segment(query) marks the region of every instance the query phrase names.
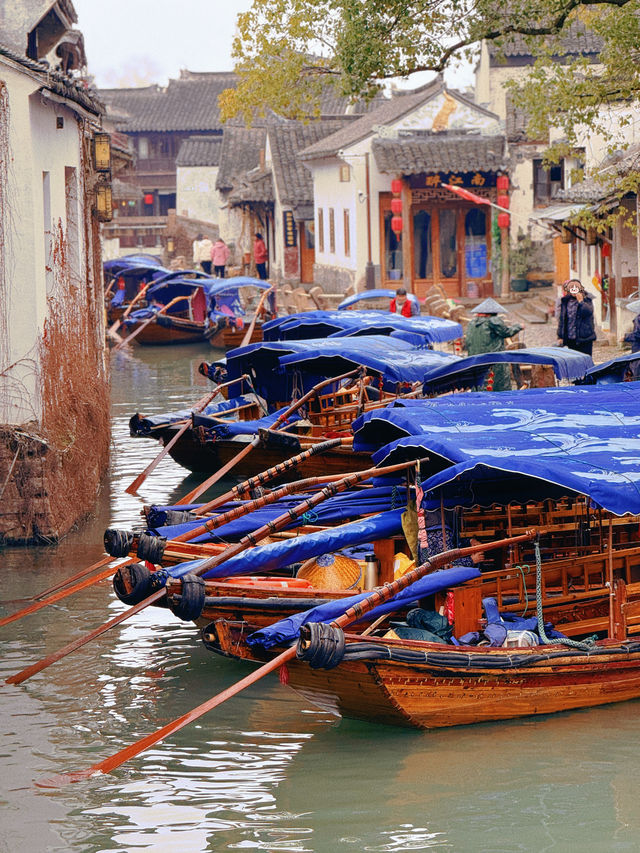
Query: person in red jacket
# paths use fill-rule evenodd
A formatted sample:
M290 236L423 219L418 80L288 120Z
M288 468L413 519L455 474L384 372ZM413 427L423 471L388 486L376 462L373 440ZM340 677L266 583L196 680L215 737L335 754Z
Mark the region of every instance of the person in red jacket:
M267 257L267 249L262 235L258 232L256 232L253 247L254 259L258 276L262 281L267 279L266 265Z
M405 288L397 288L395 298L391 300L389 309L391 313L399 314L406 317L414 316L419 314L419 308L417 301L409 299Z

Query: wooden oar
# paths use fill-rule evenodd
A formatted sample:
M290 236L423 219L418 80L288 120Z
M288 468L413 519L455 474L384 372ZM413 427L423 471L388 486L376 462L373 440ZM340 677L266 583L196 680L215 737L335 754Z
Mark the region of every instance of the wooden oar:
M192 419L187 419L183 425L148 466L124 491L135 496L138 489L150 474L192 424ZM191 410L191 415L201 412L220 392L224 388L245 378L245 375L238 379L224 383L218 386L209 394L203 397L195 404Z
M239 453L199 486L178 501L176 505L190 504L230 471L256 447L260 445L263 439L258 434ZM276 432L278 427L282 424L308 400L324 387L332 383L353 375L359 372L359 368L336 377L331 378L318 383L297 401L286 409L266 431L271 432Z
M373 468L357 474L351 474L327 486L317 493L267 524L228 547L224 552L204 560L192 573L201 576L275 532L281 529L326 499L371 476L382 476L415 465L415 461L379 468ZM7 683L19 684L81 647L160 599L166 594L165 588L161 588L139 603L113 618L95 630L75 640L70 644L6 679Z
M258 318L259 313L268 295L275 289L275 285L264 291L256 307L253 318L243 338L240 346L243 347L249 344Z
M60 590L44 599L37 601L22 610L0 620L0 627L4 626L20 619L56 602L61 600L76 592L94 584L114 574L122 566L135 562L138 558L131 558L116 566L112 566L97 575L79 582L70 587ZM110 556L106 558L106 562L113 562L114 558ZM105 561L101 561L98 565L103 565Z
M84 770L59 775L35 782L37 786L56 788L69 783L81 781L95 775L110 772L225 702L296 656L296 643L272 660L238 682L180 717L111 756ZM524 534L494 542L450 550L434 556L430 560L396 580L376 589L368 596L332 622L333 626L344 628L361 618L366 614L427 574L462 557L503 547L534 538L538 531L532 529Z
M165 314L168 309L178 302L189 299L189 297L185 295L176 297L162 307L150 317L144 321L130 334L114 347L114 351L131 342L143 329L157 318L160 314Z
M244 481L222 495L199 507L196 512L196 516L205 515L214 510L228 501L240 499L255 489L264 485L273 479L296 467L314 455L319 455L344 443L344 439L337 438L327 440L275 465L261 473Z
M108 330L106 334L114 335L132 310L136 303L140 301L143 298L152 282L151 282L140 289L118 320L116 320Z

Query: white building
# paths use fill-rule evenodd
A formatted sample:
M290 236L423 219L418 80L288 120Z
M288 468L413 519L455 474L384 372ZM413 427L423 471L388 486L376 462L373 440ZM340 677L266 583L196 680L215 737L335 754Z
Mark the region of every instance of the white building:
M81 34L70 28L76 17L71 2L5 2L0 13L0 159L0 424L0 479L4 509L0 517L0 540L54 539L66 532L74 521L91 510L108 458L109 433L107 375L104 353L104 330L99 221L92 209L97 205L97 176L93 166L93 139L102 111L100 103L66 73L50 68L57 58L68 72L84 61ZM103 173L101 198L108 207L108 162Z

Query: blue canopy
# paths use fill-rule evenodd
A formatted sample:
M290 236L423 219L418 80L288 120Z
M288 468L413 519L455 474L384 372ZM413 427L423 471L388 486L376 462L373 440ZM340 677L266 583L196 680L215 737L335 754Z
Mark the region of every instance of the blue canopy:
M227 376L231 380L248 373L254 378L254 386L257 393L271 404L291 400L296 395L301 396L323 378L329 378L351 370L358 364L358 356L364 351L383 360L390 352L390 343L388 338L381 336L371 336L350 339L332 340L308 340L266 341L230 350L227 354ZM317 354L320 345L324 352L345 356L353 352L354 358L345 369L343 365L334 371L329 363L323 366L329 371L318 375L300 371L296 365L289 366L281 364L281 357L296 353ZM394 353L415 351L411 345L403 341L394 341L393 346ZM331 393L329 386L325 393Z
M640 425L640 383L624 383L616 386L571 386L495 393L487 392L462 393L438 398L416 400L412 399L398 400L383 409L367 412L354 421L352 428L354 436L354 450L374 451L391 442L406 437L437 433L463 434L480 430L495 432L516 429L530 432L545 429L568 431L589 430L593 426Z
M406 317L388 312L370 311L324 311L319 310L305 312L271 320L263 325L263 340L295 340L326 337L338 334L342 337L378 334L388 335L395 331L405 331L420 336L423 345L429 345L462 337L463 332L460 324L442 318L428 316Z
M249 646L258 645L268 648L276 645L289 644L297 639L302 625L313 622L330 622L343 614L351 607L367 598L372 593L370 591L326 603L298 613L251 634L247 639ZM480 576L480 571L474 567L454 567L436 571L420 579L401 591L390 600L370 611L365 617L369 620L374 620L378 617L452 586L456 586Z
M402 529L401 523L402 509L397 509L339 526L249 549L239 554L205 573L203 578L216 578L276 570L302 561L351 546L370 542L399 534ZM165 570L173 577L181 577L201 565L204 560L195 560L169 567Z
M635 352L621 355L606 362L597 365L588 370L586 374L586 381L590 383L602 384L609 383L614 383L640 379L640 352Z
M459 360L458 356L437 351L407 348L397 348L401 341L394 341L393 345L386 339L378 337L357 337L349 340L348 349L344 339L331 338L324 341L315 342L314 348L280 356L279 361L283 368L295 366L312 375L316 382L322 377L342 374L358 366L366 367L368 373L373 373L382 377L386 390L394 391L398 384L410 384L422 382L431 371L443 368ZM309 380L306 384L313 385L314 381Z
M615 514L640 514L640 382L617 385L583 386L515 392L464 394L428 401L406 401L403 405L362 416L353 428L359 438L354 450L388 441L392 433L405 436L381 447L372 457L378 465L411 458L426 458L431 477L422 484L431 501L443 497L448 505L490 504L555 496L569 492L588 495L595 504Z
M445 392L457 388L481 387L484 383L491 366L495 364L535 364L552 366L557 380L571 380L582 379L593 364L592 358L588 355L567 348L551 347L539 347L473 355L459 360L454 364L446 365L430 373L425 379L423 390L425 395Z
M152 255L138 254L140 255L130 255L115 259L108 260L103 263L103 268L105 272L113 276L118 274L124 270L131 269L136 266L144 266L151 269L166 270L160 259Z
M346 309L355 304L362 301L386 299L390 300L396 297L396 291L392 289L373 289L363 291L352 295L343 300L337 307L338 310ZM416 295L412 293L407 293L407 299L419 305L419 301Z

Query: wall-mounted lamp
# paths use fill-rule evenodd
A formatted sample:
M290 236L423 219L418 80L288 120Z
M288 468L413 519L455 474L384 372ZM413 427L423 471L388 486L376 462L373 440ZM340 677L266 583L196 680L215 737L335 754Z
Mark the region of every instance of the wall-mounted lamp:
M96 133L93 138L93 162L95 171L105 172L111 170L111 154L110 135L106 133Z
M96 218L102 222L107 222L112 220L113 216L112 189L109 184L98 184L95 189L95 208Z

